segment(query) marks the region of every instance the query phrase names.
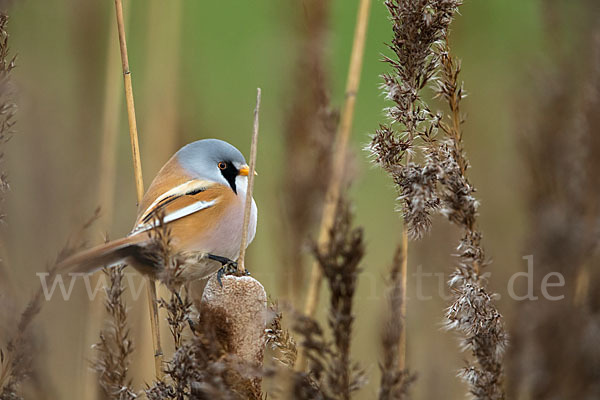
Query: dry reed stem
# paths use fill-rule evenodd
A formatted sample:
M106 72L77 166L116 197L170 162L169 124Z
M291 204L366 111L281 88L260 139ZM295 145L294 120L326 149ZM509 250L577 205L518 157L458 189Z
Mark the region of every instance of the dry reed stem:
M119 94L119 76L112 67L118 62L118 53L117 44L112 40L117 32L115 24L110 24L107 57L105 75L105 87L102 126L101 163L100 167L99 188L98 194L102 210L101 221L102 229L108 230L111 224L114 208L114 201L116 170L116 156L118 124L120 117L121 98ZM96 297L90 304L90 308L87 315L86 334L86 343L93 343L105 317L105 309L101 297ZM86 394L81 396L92 400L97 399L100 393L96 376L93 371L86 369L83 388Z
M398 371L403 372L406 367L406 331L405 327L406 317L406 281L407 273L408 251L408 227L405 220L403 222L403 226L401 236L402 253L401 256L401 283L402 287L401 300L401 308L400 312L403 319L404 318L403 322L400 327L398 354ZM407 152L405 162L407 166L411 163L412 156L411 152ZM407 133L408 141L412 142L414 138L414 132L409 130Z
M136 120L131 77L128 58L124 24L122 0L115 0L116 15L124 80L126 101L127 105L129 127L137 195L137 202L140 203L144 194L144 190ZM163 356L161 347L156 289L155 281L147 277L147 294L149 305L151 332L153 341L155 368L156 374L159 379L163 376L162 364Z
M250 159L248 179L248 183L245 202L245 207L240 248L240 253L238 259L238 273L244 275L246 271L245 266L245 254L248 241L248 233L250 218L255 171L256 158L257 154L258 133L259 129L259 115L261 99L261 89L257 88L256 106L254 112L254 118L253 131L251 145Z
M333 169L325 199L318 240L318 248L323 249L327 244L329 231L333 225L335 218L336 208L339 201L344 173L344 166L349 138L351 131L357 91L359 87L368 21L371 0L361 0L358 12L345 95L345 104L341 115L341 119L334 150ZM319 299L322 277L322 272L316 260L312 266L308 291L304 311L306 315L310 317L314 316ZM299 370L305 369L306 361L304 352L301 347L296 365Z
M405 327L406 317L406 281L407 273L408 251L408 227L406 222L403 217L403 226L401 236L401 244L402 248L401 261L401 271L400 269L402 283L401 304L401 308L400 312L403 319L404 318L403 322L400 327L398 354L398 371L403 372L406 367L406 331ZM407 152L405 162L407 167L410 164L412 156L411 152ZM413 142L413 132L409 131L407 136L409 142Z
M141 203L144 193L144 187L141 166L141 160L139 150L139 145L132 85L131 74L128 58L124 24L123 17L123 13L122 0L115 0L117 23L124 80L125 93L128 117L128 120L134 170L137 198L138 203Z
M408 253L408 227L403 218L403 226L401 236L401 244L402 248L401 259L401 283L402 287L401 300L401 308L400 313L403 319L403 322L400 327L398 353L398 371L401 372L405 370L406 366L406 331L405 327L406 319L406 288ZM406 157L406 166L410 164L412 156L411 152L407 152ZM413 132L409 131L408 134L408 141L412 143L413 137Z
M405 223L402 230L401 243L401 262L400 267L401 283L401 301L400 314L402 319L402 323L400 327L398 353L398 371L403 372L406 368L406 300L407 278L408 247L408 229Z
M403 263L405 259L404 248L405 244L401 242L397 247L389 273L385 297L385 304L383 311L381 338L381 347L383 354L379 364L379 368L381 372L380 384L378 396L379 400L403 400L408 398L408 391L412 383L416 380L416 376L411 374L405 367L405 356L402 347L405 343L402 338L405 332L404 327L405 319L403 313L404 308L402 303L406 298L404 292L406 288L405 275L403 275Z

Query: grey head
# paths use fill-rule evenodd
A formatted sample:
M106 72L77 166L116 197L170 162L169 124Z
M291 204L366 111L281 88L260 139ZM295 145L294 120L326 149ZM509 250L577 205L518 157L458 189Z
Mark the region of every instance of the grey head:
M230 144L224 141L216 139L205 139L193 142L181 148L175 155L183 168L194 177L208 180L226 185L230 187L237 194L238 185L236 185L236 177L246 177L248 173L248 167L244 157L240 151Z

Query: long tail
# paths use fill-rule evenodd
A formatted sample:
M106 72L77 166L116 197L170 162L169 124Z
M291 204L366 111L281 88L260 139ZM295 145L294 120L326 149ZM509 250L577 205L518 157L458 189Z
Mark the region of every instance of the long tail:
M78 253L63 260L59 265L58 269L67 272L79 272L90 273L100 269L105 266L110 266L125 262L130 262L137 258L141 254L142 244L148 240L147 235L138 234L138 235L129 236L106 243Z

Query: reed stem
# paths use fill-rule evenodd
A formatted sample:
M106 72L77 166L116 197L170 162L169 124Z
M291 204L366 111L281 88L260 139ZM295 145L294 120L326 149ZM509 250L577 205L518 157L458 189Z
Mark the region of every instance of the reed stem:
M408 250L408 230L405 222L404 224L401 238L402 242L401 270L400 268L402 292L401 290L401 310L400 310L402 321L400 325L400 334L398 352L398 371L403 372L406 368L406 306L407 274Z
M123 17L123 9L122 0L115 0L116 15L124 80L126 102L128 115L129 129L132 152L137 198L138 204L141 203L144 193L144 187L141 166L137 128L131 76L129 65ZM153 341L155 368L156 375L160 380L163 376L163 371L162 366L163 360L163 356L160 339L156 286L155 281L147 277L147 296L149 305L151 332Z
M332 173L325 198L325 202L319 230L318 245L320 249L325 249L329 236L329 231L333 225L335 219L336 209L339 199L344 176L347 147L352 127L357 92L359 87L366 37L371 0L360 0L355 30L345 94L345 101L341 117L340 125L337 135L334 149ZM322 278L322 272L317 262L313 261L311 274L304 312L308 317L313 317L318 304ZM305 369L305 352L300 348L297 365L298 369Z
M259 125L259 115L261 99L261 89L257 88L256 106L254 112L254 120L251 147L247 190L246 195L244 216L239 258L238 259L238 273L242 275L246 273L245 264L245 255L248 239L248 234L251 210L253 189L255 173L255 168L257 152L257 148Z
M407 274L408 252L408 227L405 219L403 223L401 238L402 248L401 267L400 271L401 277L401 287L402 285L400 315L403 320L400 326L398 353L398 370L401 374L406 368L406 304ZM409 151L406 155L406 164L407 166L411 163L412 155ZM410 131L408 133L408 140L412 143L414 136L414 132Z

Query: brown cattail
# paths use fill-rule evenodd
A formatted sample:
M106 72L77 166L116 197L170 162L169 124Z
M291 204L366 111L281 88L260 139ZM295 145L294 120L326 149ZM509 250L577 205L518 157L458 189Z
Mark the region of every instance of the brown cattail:
M225 276L221 278L222 288L216 277L211 278L206 286L202 300L200 312L200 325L209 325L215 328L217 337L229 354L234 356L233 362L241 366L237 370L241 378L240 382L236 384L238 390L247 394L249 398L260 398L262 377L256 372L262 367L265 344L265 332L267 316L267 296L264 288L260 282L250 276Z

